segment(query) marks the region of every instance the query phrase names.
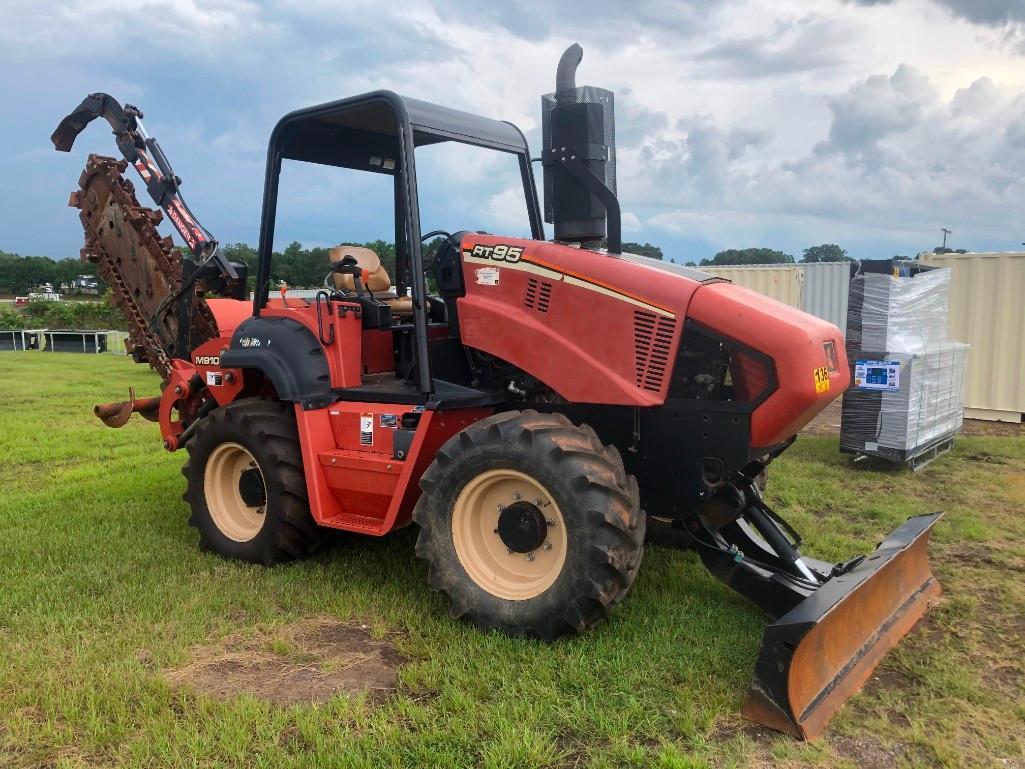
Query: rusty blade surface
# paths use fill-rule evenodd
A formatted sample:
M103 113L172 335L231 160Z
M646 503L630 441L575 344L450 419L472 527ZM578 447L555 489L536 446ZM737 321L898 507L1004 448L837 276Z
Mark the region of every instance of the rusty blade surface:
M832 716L858 691L882 659L914 626L940 591L940 585L932 573L928 561L929 532L943 514L939 513L911 518L880 544L876 551L848 573L834 577L777 622L766 628L753 682L741 712L751 720L802 739L813 739L823 732Z
M128 351L144 359L166 379L169 371L169 347L177 339L178 321L170 307L151 325L151 320L157 312L162 300L181 285L182 258L169 237L161 237L156 228L162 219L162 212L144 207L137 200L132 183L122 176L127 164L113 158L92 154L79 180L79 189L72 194L68 205L78 208L85 235L85 243L81 253L82 260L95 263L102 278L111 288L111 303L121 311L128 321ZM193 304L191 323L193 345L216 336L216 325L212 314L203 300L197 297Z

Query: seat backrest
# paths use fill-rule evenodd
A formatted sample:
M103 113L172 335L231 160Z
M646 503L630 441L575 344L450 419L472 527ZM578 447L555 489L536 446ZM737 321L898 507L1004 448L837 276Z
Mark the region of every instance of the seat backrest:
M360 268L366 270L369 274L366 287L372 292L381 292L388 291L391 286L390 278L375 251L364 246L346 245L339 245L330 250L329 260L332 264L342 259L346 256L352 256ZM336 273L332 276L335 287L340 290L347 291L355 291L353 275Z

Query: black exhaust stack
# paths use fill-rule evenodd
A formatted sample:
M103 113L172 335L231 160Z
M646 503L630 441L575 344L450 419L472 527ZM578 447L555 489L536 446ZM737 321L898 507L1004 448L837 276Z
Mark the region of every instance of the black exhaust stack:
M555 92L542 96L542 113L545 221L554 224L555 240L573 242L594 246L607 236L609 253L621 253L621 232L620 209L616 193L614 115L614 97L612 91L588 86L576 87L575 73L584 53L578 44L573 44L563 54L558 65Z

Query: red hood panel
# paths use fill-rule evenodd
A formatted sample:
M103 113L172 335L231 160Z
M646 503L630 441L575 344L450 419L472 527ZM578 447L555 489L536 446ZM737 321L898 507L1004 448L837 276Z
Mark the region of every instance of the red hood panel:
M777 388L753 413L751 419L751 446L766 447L781 443L794 435L849 386L850 380L843 335L837 327L828 322L743 287L728 283L703 284L695 294L688 309L688 317L771 358L774 363ZM828 359L827 342L832 342L833 360Z
M611 255L560 244L469 233L461 243L465 296L458 301L461 334L464 344L499 357L531 374L571 402L636 406L658 406L667 398L685 320L689 318L772 359L777 387L751 414L751 439L753 447L773 446L791 437L848 386L849 377L841 332L827 322L749 290L690 268L632 255ZM833 360L827 361L826 342L832 342Z
M558 244L469 233L461 243L465 294L458 302L461 335L464 344L499 357L533 375L571 402L655 407L665 400L687 305L702 279L715 280L703 273L633 255L615 256Z

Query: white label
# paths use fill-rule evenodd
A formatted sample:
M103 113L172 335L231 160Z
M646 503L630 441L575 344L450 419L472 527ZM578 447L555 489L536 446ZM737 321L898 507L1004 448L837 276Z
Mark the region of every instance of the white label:
M897 392L900 388L900 361L895 361L855 360L854 386L860 389L891 392Z
M374 415L371 413L365 413L360 415L360 445L373 445L374 423Z
M219 372L208 371L206 374L206 382L207 386L221 386L223 383L223 375Z
M498 268L492 267L482 267L475 270L477 284L482 285L489 285L494 286L499 284L499 278L500 272Z

